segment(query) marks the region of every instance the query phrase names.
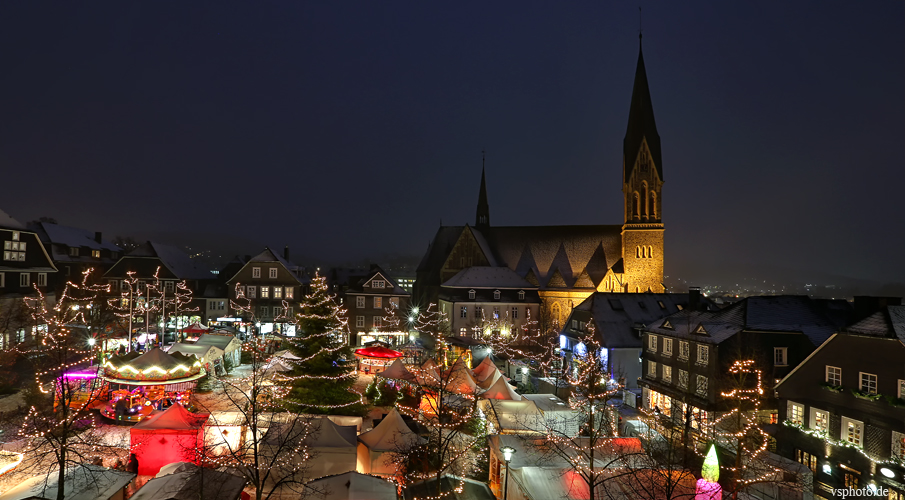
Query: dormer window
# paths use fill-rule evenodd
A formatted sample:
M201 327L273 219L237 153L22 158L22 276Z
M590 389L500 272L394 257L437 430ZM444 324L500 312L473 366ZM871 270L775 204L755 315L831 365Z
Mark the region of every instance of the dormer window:
M69 250L69 255L75 257L79 256L79 248L77 247L70 247Z
M524 300L525 298L525 292L524 290L520 290L518 293L518 299L520 300Z
M99 250L92 250L92 257L96 259L99 259L101 256L101 251Z
M370 283L372 288L377 288L382 289L386 287L386 284L384 280L374 280Z
M501 296L501 292L499 290L495 290L493 293L493 296L495 300L499 300Z
M694 333L703 335L707 335L707 332L704 326L703 325L699 325L695 330Z
M476 294L475 290L469 290L468 294L468 298L473 300L474 299Z
M669 320L667 320L662 324L662 328L672 330L674 330L674 328L671 324Z

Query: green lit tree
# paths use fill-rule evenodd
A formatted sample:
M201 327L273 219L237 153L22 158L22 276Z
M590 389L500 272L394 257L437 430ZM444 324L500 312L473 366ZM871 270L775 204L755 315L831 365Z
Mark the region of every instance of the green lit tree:
M294 319L296 327L296 336L288 339L289 349L301 360L293 360L293 370L286 375L292 386L283 400L287 410L302 413L320 413L362 415L366 409L361 396L352 389L356 379L354 355L348 342L349 334L347 313L328 292L328 288L324 277L316 275L311 284L311 292L300 302L300 310Z

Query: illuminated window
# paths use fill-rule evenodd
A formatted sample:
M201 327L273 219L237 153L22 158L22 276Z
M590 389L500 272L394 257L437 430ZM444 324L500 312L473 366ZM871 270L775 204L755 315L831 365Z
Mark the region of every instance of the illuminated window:
M648 348L649 352L656 353L657 351L657 337L654 335L649 335Z
M276 299L282 299L282 287L273 287L273 298Z
M372 288L378 288L382 289L386 287L386 284L384 280L372 280L371 285Z
M356 327L360 328L364 328L365 326L365 316L361 315L357 315L359 316L356 316Z
M863 423L846 417L842 417L842 439L856 446L862 446Z
M294 297L294 287L285 287L284 292L285 290L285 298L288 299L293 299Z
M382 297L373 297L373 307L377 309L381 308L383 307L382 302Z
M682 389L686 389L688 385L689 373L685 370L680 369L678 373L678 387Z
M877 375L868 373L860 372L860 389L862 393L869 394L877 394Z
M494 306L493 309L493 319L499 319L500 317L500 309L498 306Z
M259 296L263 299L271 298L270 297L270 287L266 286L262 286L260 292L261 290L261 295Z
M663 355L667 356L671 356L672 354L673 339L669 338L664 338L663 343L663 352L662 350Z
M460 313L460 317L463 318L467 318L467 306L461 306Z
M382 326L382 318L376 315L373 319L373 327L376 328L381 328Z
M656 378L657 372L657 363L652 361L648 361L648 377L651 378Z
M859 489L859 481L860 483L859 477L856 473L850 472L843 472L844 486L850 489Z
M826 383L830 385L837 386L841 386L842 383L841 378L841 368L827 365L826 368Z
M817 457L801 450L796 450L796 460L801 463L808 467L813 473L816 473L817 467Z
M706 398L708 395L708 380L705 376L697 375L696 393L698 396Z
M685 341L680 341L679 360L688 360L690 355L690 347L689 342Z
M17 241L21 240L20 239L20 232L18 231L13 231L12 234L12 240Z
M905 399L905 380L900 379L898 380L897 397L900 399ZM3 285L1 284L0 284L1 287Z
M828 428L829 420L829 416L828 412L819 409L811 408L811 419L809 427L814 430L822 432L826 432Z
M804 410L804 406L795 402L789 401L787 409L788 413L788 420L792 423L799 425L803 425Z
M892 431L892 440L891 455L896 458L901 459L905 458L905 434L896 431Z
M361 296L356 296L356 308L365 308L365 297Z
M259 267L253 267L252 270L252 278L260 278L261 276L261 268Z
M399 306L399 298L397 297L391 297L390 296L389 301L390 306L394 308L398 308Z
M247 289L247 298L252 299L256 298L256 286L248 286Z
M697 350L697 357L696 364L703 365L709 365L709 347L705 345L698 345Z
M101 257L101 251L99 250L92 250L92 257L98 259Z
M662 370L662 380L667 383L671 383L671 379L672 367L668 365L663 365Z
M469 290L468 294L468 298L471 299L475 299L475 294L476 294L475 290Z
M468 337L468 332L466 327L461 327L460 330L460 337Z

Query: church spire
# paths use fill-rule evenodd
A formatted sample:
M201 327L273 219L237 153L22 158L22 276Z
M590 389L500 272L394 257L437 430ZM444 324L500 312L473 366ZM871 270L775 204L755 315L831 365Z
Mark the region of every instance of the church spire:
M484 162L485 162L484 151L482 151L482 172L479 195L476 214L476 220L475 224L477 228L489 227L489 206L487 197L486 186Z
M624 182L628 182L635 164L643 143L646 139L651 161L653 162L661 181L663 180L660 140L656 127L646 72L641 47L641 35L639 32L639 54L633 88L627 131L624 140Z

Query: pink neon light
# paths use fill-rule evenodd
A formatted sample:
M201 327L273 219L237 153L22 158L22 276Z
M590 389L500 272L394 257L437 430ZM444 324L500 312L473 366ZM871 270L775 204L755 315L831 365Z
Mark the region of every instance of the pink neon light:
M71 378L90 379L95 378L98 376L96 374L90 373L80 373L74 372L76 373L66 373L62 376L65 378Z

